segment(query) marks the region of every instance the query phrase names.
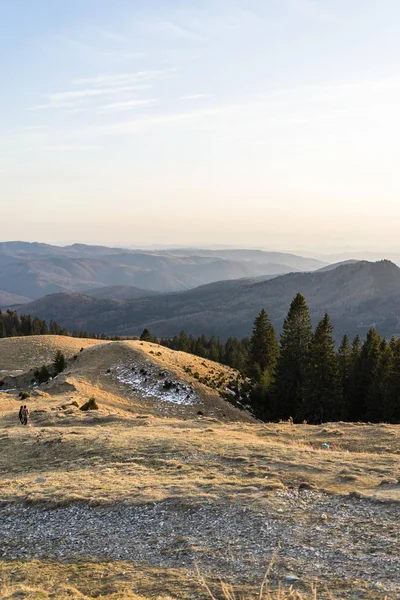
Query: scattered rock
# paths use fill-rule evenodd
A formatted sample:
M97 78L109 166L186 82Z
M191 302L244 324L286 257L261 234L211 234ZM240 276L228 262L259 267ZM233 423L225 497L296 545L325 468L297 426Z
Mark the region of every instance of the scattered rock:
M317 486L311 483L307 482L301 482L298 487L299 491L306 490L313 490L317 489Z

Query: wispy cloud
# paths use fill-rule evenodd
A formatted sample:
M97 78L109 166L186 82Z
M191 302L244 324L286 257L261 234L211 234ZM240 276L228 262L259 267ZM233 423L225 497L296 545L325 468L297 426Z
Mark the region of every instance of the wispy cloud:
M189 95L186 95L181 97L180 99L186 101L192 101L201 99L209 97L209 95L205 94L193 94Z
M169 69L165 70L138 71L133 73L111 74L98 75L93 77L75 79L72 83L75 85L87 85L97 87L116 85L123 85L145 81L157 80L162 79L174 73L175 69Z
M27 109L33 111L52 109L80 109L88 102L94 102L108 96L115 96L119 97L118 103L135 102L141 101L147 103L147 99L138 99L132 96L151 88L155 81L162 79L170 75L174 70L166 70L162 71L140 71L132 73L110 74L99 75L92 77L75 79L72 83L73 89L60 92L50 93L42 103L33 106Z
M195 28L182 23L178 23L172 20L164 19L157 19L144 22L140 25L140 28L147 32L161 35L165 38L178 42L185 41L185 42L192 41L196 42L203 40L203 36Z
M285 3L290 11L294 12L301 15L307 19L320 24L331 23L343 24L344 20L343 13L339 16L326 5L329 3L323 3L317 0L284 0Z
M52 37L52 43L56 43L58 47L64 50L64 53L71 54L77 54L80 58L99 59L103 59L113 63L121 63L146 57L147 53L132 48L132 42L119 33L102 29L90 29L81 31L77 36L56 35Z
M75 107L77 103L84 101L91 98L97 98L110 95L117 95L122 93L143 91L144 89L148 89L148 86L120 86L122 87L100 88L95 89L91 88L88 88L80 90L62 92L50 94L46 103L31 107L27 110L36 110L64 108L68 108Z
M144 107L152 106L160 102L156 99L144 99L142 100L136 100L121 102L112 103L98 107L98 112L101 114L111 112L116 112L132 110L137 108Z

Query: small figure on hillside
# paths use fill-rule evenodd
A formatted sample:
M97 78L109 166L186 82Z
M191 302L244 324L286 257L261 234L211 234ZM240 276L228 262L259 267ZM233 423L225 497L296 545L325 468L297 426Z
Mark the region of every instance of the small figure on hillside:
M27 425L28 424L29 414L29 410L27 406L25 404L23 407L23 414L22 412L23 420L23 425Z
M22 425L23 423L23 407L24 409L23 405L21 405L19 411L19 419L21 423Z

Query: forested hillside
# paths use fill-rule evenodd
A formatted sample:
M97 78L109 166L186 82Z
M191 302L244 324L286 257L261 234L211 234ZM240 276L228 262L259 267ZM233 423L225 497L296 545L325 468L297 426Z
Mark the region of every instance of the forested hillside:
M307 296L313 325L317 323L327 310L335 327L334 338L338 343L344 334L365 336L370 327L375 327L384 338L400 334L400 268L388 261L382 261L377 263L361 262L345 264L327 272L293 273L265 281L239 280L218 282L179 293L163 294L150 298L122 301L110 299L97 299L71 294L53 295L18 307L19 311L59 322L63 326L70 330L79 329L112 335L139 335L144 328L149 328L156 337L172 337L183 330L197 337L203 334L218 336L225 340L230 336L243 337L250 334L254 317L264 306L277 332L281 331L286 309L297 291Z
M388 342L372 328L363 341L357 335L352 341L345 333L337 350L333 336L334 330L327 312L313 330L309 309L302 294L297 294L291 304L284 322L279 342L275 330L263 308L254 321L252 337L243 339L229 338L225 344L212 336L209 340L204 334L196 339L182 332L171 340L160 340L167 346L221 362L238 369L248 377L248 383L237 390L237 394L247 401L257 416L265 420L292 419L297 422L317 423L343 420L400 423L400 339L393 338ZM143 339L152 340L151 333L146 329L142 334Z
M51 320L48 326L45 320L35 317L33 318L29 315L22 315L20 316L14 311L7 310L5 313L0 310L0 338L21 336L40 335L68 335L67 330L58 325L55 321Z

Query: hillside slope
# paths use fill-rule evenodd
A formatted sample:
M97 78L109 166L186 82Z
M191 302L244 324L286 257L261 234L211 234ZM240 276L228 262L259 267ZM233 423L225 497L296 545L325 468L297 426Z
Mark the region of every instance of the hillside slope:
M214 334L226 338L231 335L242 336L250 334L253 320L261 308L265 308L276 328L280 330L291 301L297 292L303 293L309 305L314 323L328 310L335 326L335 333L337 340L345 333L363 336L370 327L376 327L383 336L400 335L400 268L388 261L370 263L364 261L342 265L330 271L317 271L310 273L292 273L265 281L242 280L219 282L178 293L162 295L150 299L120 302L88 300L73 296L66 297L60 296L49 297L21 307L20 310L45 318L52 318L69 329L81 328L98 333L137 335L147 326L156 336L173 336L183 329L195 335Z
M83 295L101 299L122 300L126 300L147 297L154 296L158 294L157 292L131 286L121 286L116 285L112 286L98 287L82 291Z
M85 349L95 345L107 343L103 341L54 335L35 335L33 336L4 338L0 339L0 376L7 372L18 371L26 371L52 362L58 349L64 354L67 359L80 352L81 348Z
M50 365L58 349L69 359L65 371L49 382L38 387L39 392L54 395L68 393L69 400L77 400L81 405L94 395L101 404L102 410L99 414L108 415L118 409L120 414L144 411L154 415L173 417L195 417L199 411L204 414L230 420L253 421L248 413L235 407L220 396L242 378L234 369L185 353L173 351L155 344L137 341L105 342L94 340L68 338L63 336L32 336L0 340L0 370L7 389L32 389L33 371L44 364ZM86 416L78 412L74 418Z

